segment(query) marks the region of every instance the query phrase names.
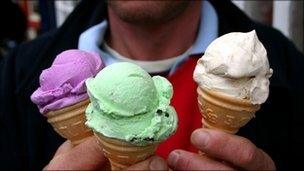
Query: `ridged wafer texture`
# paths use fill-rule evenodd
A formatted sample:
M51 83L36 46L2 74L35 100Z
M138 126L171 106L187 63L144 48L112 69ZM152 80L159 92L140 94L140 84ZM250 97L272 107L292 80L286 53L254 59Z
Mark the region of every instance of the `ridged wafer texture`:
M109 160L111 164L111 170L120 170L137 163L146 159L154 154L157 146L159 144L155 144L144 146L137 146L133 144L120 140L106 137L101 134L95 132L95 136L99 139L99 143L103 149L105 155Z
M197 89L198 97L198 101L199 109L203 117L202 120L203 127L207 128L223 130L224 131L231 134L235 134L240 128L246 124L255 116L255 112L259 110L260 105L256 105L252 104L249 100L243 99L239 99L232 97L226 95L219 92L206 89L198 87Z
M53 127L55 131L63 137L70 140L71 141L73 145L77 145L84 141L93 135L93 133L85 124L86 120L85 113L86 108L88 105L90 101L87 99L71 106L66 107L59 110L53 111L48 112L46 115L48 119L48 121Z

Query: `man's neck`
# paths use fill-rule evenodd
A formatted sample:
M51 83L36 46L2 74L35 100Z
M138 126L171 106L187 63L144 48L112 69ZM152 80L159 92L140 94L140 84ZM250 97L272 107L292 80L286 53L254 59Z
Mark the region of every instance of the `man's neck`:
M148 61L164 59L177 56L185 52L194 42L196 37L199 24L200 15L201 7L201 1L193 1L182 14L174 19L166 23L155 26L142 26L128 23L123 21L115 15L115 13L109 7L109 26L110 30L107 37L107 41L108 45L117 51L122 55L129 58L137 60L144 60Z

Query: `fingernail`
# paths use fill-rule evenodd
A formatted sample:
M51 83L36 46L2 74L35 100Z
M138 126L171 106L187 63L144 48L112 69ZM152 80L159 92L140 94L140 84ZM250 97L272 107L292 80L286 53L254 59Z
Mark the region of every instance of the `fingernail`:
M180 152L176 151L174 151L170 153L168 159L169 166L173 167L177 165L180 155Z
M165 170L167 169L166 164L166 162L160 157L155 156L155 157L152 158L149 164L149 169L152 170Z
M202 130L198 130L196 131L192 134L191 139L192 143L196 146L206 146L208 142L209 138L209 133L206 131Z

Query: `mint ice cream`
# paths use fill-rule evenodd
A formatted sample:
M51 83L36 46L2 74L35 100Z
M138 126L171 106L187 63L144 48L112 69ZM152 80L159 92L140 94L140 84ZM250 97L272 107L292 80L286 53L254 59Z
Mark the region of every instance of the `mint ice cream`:
M158 76L151 77L149 74L137 65L125 62L110 65L98 73L95 78L89 78L86 82L87 88L91 103L89 105L86 111L87 120L86 125L93 129L96 132L108 137L126 141L134 144L143 146L164 140L174 133L177 127L177 116L175 110L170 104L170 100L172 97L172 86L169 81L162 77Z

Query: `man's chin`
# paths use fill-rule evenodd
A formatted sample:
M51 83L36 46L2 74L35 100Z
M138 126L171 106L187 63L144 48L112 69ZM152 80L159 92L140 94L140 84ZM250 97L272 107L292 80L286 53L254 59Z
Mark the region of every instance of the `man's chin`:
M129 23L136 24L152 25L157 24L165 23L175 18L181 14L182 14L189 5L189 1L133 1L135 0L128 1L124 0L126 1L108 1L109 7L114 13L116 15L122 20Z

